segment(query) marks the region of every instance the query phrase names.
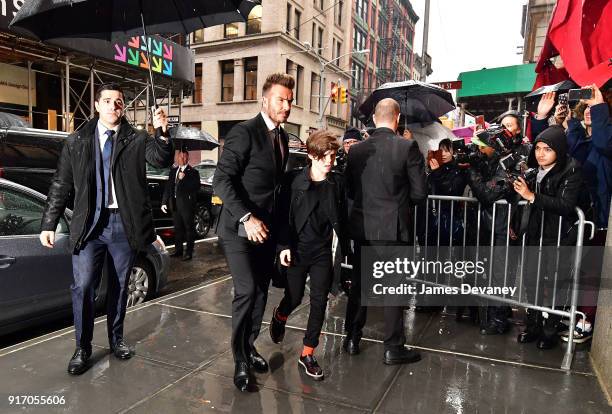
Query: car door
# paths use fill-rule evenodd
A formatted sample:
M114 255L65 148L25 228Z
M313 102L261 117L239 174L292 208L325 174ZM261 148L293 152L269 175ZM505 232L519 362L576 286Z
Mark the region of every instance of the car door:
M24 187L15 185L9 185L6 181L0 184L0 324L4 325L27 320L54 311L70 307L70 285L72 281L71 253L69 249L69 235L67 222L62 217L57 229L54 249L43 248L39 240L40 225L44 207L42 196L37 196Z
M155 229L173 227L172 216L161 211L162 200L165 187L168 180L169 168L159 169L154 167L147 163L147 186L152 208Z

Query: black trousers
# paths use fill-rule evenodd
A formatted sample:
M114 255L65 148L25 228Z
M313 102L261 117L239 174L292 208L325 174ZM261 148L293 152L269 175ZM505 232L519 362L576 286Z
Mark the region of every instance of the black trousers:
M176 200L174 205L173 214L173 219L175 235L175 251L179 253L183 252L183 243L186 242L186 248L185 252L188 256L193 254L195 235L195 223L194 219L195 215L195 207L190 203L182 203Z
M303 264L297 264L287 269L287 285L285 289L284 296L278 307L278 312L284 316L289 316L293 310L299 306L304 294L307 276L310 275L310 311L305 335L303 345L314 348L318 346L319 342L319 338L324 321L328 298L333 278L333 267L331 253L328 255L324 255L318 258Z
M396 242L390 242L374 241L370 242L364 241L355 241L355 263L353 263L353 271L352 282L348 298L346 313L345 329L347 336L356 340L360 339L367 319L367 307L361 304L361 289L363 277L371 277L361 271L361 264L362 249L365 247L379 247L385 251L390 250L397 250L401 252L405 244ZM400 306L383 306L383 313L385 327L384 342L385 350L396 350L402 348L406 341L404 333L404 307Z
M263 244L257 245L250 243L248 239L237 236L233 238L223 238L221 241L232 277L234 288L234 297L232 301L232 335L231 342L233 355L236 362L247 362L249 353L253 349L254 343L259 334L267 300L268 292L275 252L275 247L273 242L269 240Z

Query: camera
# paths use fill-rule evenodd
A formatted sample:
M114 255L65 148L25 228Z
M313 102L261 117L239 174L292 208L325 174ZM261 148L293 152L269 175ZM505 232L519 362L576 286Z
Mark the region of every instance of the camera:
M512 150L513 146L519 145L522 141L522 137L519 135L514 135L507 129L503 126L498 124L491 124L487 129L479 131L476 135L479 140L485 144L493 148L500 153L506 153Z
M519 177L524 179L528 183L533 182L537 176L537 168L530 168L527 164L527 157L516 153L512 153L500 159L499 162L502 168L506 173L507 176L505 180L506 183L511 186L514 181L518 180Z
M479 148L476 144L470 144L466 145L463 139L452 141L453 153L453 158L457 164L467 164L476 165L486 159L486 155L481 152Z

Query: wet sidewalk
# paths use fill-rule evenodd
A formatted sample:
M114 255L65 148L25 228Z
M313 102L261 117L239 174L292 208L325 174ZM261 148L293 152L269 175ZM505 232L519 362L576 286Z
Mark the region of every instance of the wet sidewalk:
M515 339L520 327L506 335L484 337L469 322L457 323L453 315L406 313L406 332L408 343L421 351L422 361L402 366L387 366L382 363L382 312L371 309L359 356L349 356L341 349L345 298L341 297L330 302L328 316L316 355L324 370L325 381L315 382L301 372L297 363L308 314L306 301L290 318L283 345L271 343L265 324L257 344L259 352L270 361L271 372L255 375L256 383L249 393L239 393L232 383L233 363L230 348L232 283L229 277L222 278L130 309L125 321L125 338L135 349L136 355L128 361L120 361L109 355L105 319L97 320L94 341L94 366L82 376L74 377L66 374L66 366L75 346L72 328L57 332L0 351L0 413L61 412L94 414L116 412L145 413L204 413L208 412L265 413L319 412L438 413L612 413L593 371L585 345L578 346L571 372L560 371L565 344L552 351L539 351L534 344L518 345ZM9 405L9 396L63 396L66 403L53 405ZM281 290L271 288L264 321L270 321L271 310L281 299Z

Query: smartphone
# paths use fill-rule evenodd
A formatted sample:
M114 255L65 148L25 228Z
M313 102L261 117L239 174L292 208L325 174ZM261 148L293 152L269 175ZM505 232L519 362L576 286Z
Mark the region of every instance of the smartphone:
M568 93L562 93L564 94L559 94L558 101L559 104L563 105L567 105L568 103Z
M432 150L428 151L427 164L428 166L431 159L436 159L436 160L441 167L443 165L442 156L442 150L430 151Z
M477 129L485 129L485 122L484 115L479 115L475 117L475 123L477 127Z
M591 89L570 89L568 92L568 100L571 101L578 101L582 99L592 99L593 95L593 90Z

